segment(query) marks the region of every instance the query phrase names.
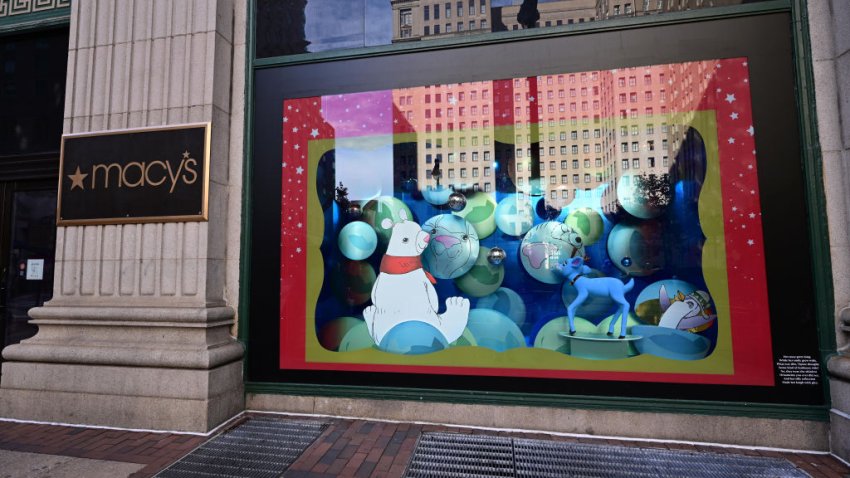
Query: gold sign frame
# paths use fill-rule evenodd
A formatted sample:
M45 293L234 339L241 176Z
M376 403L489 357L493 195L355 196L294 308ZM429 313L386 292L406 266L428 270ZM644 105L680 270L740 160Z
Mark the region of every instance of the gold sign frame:
M135 224L181 222L203 222L209 220L209 198L211 131L211 122L201 122L151 127L133 128L67 134L63 134L61 139L56 214L56 227L69 226ZM65 158L65 146L66 140L75 138L105 136L125 134L198 128L204 127L203 177L201 202L203 207L199 215L173 215L130 217L112 217L85 219L63 219L61 214L63 197L63 181Z

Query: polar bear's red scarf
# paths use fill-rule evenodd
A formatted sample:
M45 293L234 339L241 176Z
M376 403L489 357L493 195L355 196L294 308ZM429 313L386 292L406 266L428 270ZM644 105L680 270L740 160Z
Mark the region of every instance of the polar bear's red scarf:
M419 256L399 256L385 255L381 261L380 272L390 274L404 274L419 269L423 267ZM423 270L426 276L432 284L436 284L436 279L428 272Z

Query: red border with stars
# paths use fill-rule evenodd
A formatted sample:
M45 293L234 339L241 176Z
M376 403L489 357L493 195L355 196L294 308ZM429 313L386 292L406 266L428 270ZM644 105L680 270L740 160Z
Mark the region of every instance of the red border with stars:
M714 67L704 95L695 110L714 111L716 116L725 237L734 373L730 375L636 372L559 370L340 363L309 362L305 359L307 254L306 214L307 192L307 149L311 140L334 139L334 129L323 120L320 97L293 99L284 101L281 216L280 315L280 369L446 374L453 375L501 376L624 381L753 385L774 385L774 377L761 216L748 65L744 57L703 62ZM394 107L394 133L410 132L410 126ZM501 86L511 86L511 80L494 81L494 90ZM509 120L496 122L510 124Z

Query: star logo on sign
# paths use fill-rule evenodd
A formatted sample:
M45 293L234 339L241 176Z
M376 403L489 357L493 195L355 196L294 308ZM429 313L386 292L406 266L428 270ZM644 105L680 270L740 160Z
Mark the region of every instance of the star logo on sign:
M191 154L187 151L189 150L184 150L184 153L182 153L183 157L183 159L189 159L190 155Z
M68 175L72 182L71 189L72 190L77 187L83 190L85 190L84 186L83 181L88 175L88 173L82 174L78 165L75 172L73 175Z

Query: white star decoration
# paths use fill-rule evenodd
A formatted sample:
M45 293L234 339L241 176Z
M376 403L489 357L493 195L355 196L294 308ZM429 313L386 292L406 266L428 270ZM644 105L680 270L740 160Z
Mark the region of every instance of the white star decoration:
M293 133L297 133L299 131L298 127L293 127L292 130Z
M739 115L735 112L734 112L730 114L730 118L734 120L737 120Z
M751 246L755 244L754 240L750 239L747 242L748 245Z
M301 149L300 148L300 146L301 145L298 144L294 145L294 149L297 150Z
M737 100L734 94L727 94L725 100L726 101L731 104L732 103Z
M296 169L296 174L302 174L304 169L300 166L299 165Z
M310 136L314 138L316 138L319 134L318 129L315 128L311 130Z
M735 142L735 138L731 137L729 137L727 141L728 141L729 144L734 144Z
M750 219L754 219L756 216L756 214L754 213L750 213L749 216Z
M297 250L296 251L297 253L301 253L302 251L303 250L299 247L295 249Z
M754 129L752 125L751 124L747 130L747 132L751 135L749 136L753 136L754 134Z

